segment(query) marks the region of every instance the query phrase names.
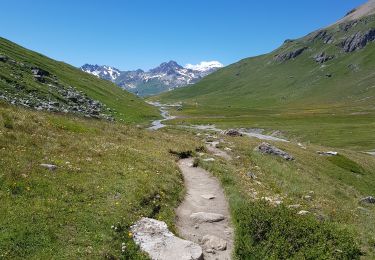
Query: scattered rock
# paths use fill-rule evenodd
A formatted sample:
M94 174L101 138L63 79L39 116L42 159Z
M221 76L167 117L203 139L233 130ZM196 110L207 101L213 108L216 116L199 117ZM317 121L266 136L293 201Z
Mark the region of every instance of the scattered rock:
M317 151L318 154L324 156L337 156L338 154L338 152L332 151L325 152L319 151Z
M255 173L251 172L248 172L246 175L252 179L257 179L257 175L256 177Z
M170 259L191 260L199 260L203 259L203 252L200 246L190 241L184 240L175 236L175 235L168 230L166 223L158 220L147 218L143 218L130 227L133 234L133 239L138 246L145 252L148 253L151 259L164 260Z
M309 214L311 212L304 210L299 211L297 214L300 215L303 215L301 216Z
M307 195L303 197L304 200L311 201L312 200L312 196L311 195Z
M228 136L235 137L242 136L244 135L237 130L233 129L230 129L225 131L224 130L224 134Z
M194 221L200 223L208 223L219 222L225 219L224 215L220 214L203 212L198 212L190 215L190 218Z
M358 32L354 35L350 36L340 43L340 45L346 53L347 52L353 52L360 49L364 48L368 43L374 41L375 39L375 29L371 29L364 33L360 32Z
M216 196L212 194L205 194L200 196L205 199L210 200L214 199Z
M290 52L277 54L273 59L279 62L283 62L288 60L293 59L297 57L303 53L308 47L302 47Z
M369 196L362 198L360 201L360 203L373 204L375 204L375 198L371 196Z
M288 208L293 209L297 209L301 207L301 205L299 204L292 204L294 205L289 205Z
M53 171L57 169L57 166L52 164L40 164L40 166L47 169L51 171Z
M286 160L294 160L294 157L290 155L284 151L278 148L267 143L264 142L258 146L258 151L264 154L268 154L275 155L279 156L285 159Z
M227 246L227 242L223 239L220 238L213 235L205 235L202 239L203 248L207 251L222 251L226 250Z
M349 64L348 67L352 72L358 72L360 69L359 65L357 64Z

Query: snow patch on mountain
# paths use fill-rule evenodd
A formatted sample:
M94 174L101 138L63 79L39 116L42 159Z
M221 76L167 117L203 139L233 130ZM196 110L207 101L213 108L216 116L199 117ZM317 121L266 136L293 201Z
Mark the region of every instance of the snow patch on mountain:
M112 81L115 81L120 75L121 74L120 70L117 69L113 67L104 65L105 66L94 65L86 64L81 67L81 70L88 73L96 76L100 78Z
M185 68L197 71L203 72L215 69L218 69L224 67L224 65L218 61L203 61L198 64L192 65L194 64L187 64L186 63Z

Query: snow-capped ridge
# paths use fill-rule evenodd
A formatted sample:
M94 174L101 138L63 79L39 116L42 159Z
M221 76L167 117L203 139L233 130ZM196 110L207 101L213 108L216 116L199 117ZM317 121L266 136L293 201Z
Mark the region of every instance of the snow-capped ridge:
M157 94L166 91L196 83L209 74L224 66L219 61L204 61L195 65L189 64L184 67L180 65L175 61L171 60L171 61L162 63L158 66L148 71L144 71L140 69L132 71L121 71L111 66L103 65L104 66L86 64L81 67L81 70L94 75L100 78L112 81L121 87L131 92L141 95Z
M194 64L187 64L186 63L185 68L189 69L203 72L208 71L214 69L218 69L224 67L224 65L218 61L203 61L198 64L192 65Z

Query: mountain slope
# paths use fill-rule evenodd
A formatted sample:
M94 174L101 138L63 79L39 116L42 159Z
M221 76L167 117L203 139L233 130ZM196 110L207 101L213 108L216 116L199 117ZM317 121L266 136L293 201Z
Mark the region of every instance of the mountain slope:
M113 118L128 122L145 122L158 116L157 110L148 105L138 98L107 81L99 79L65 63L56 61L40 54L26 49L5 39L0 38L0 99L16 105L20 105L41 110L45 110L66 113L73 113L83 115L87 117L112 119Z
M103 66L86 64L81 67L81 70L94 75L103 79L109 80L115 83L119 86L127 90L140 96L146 96L153 95L172 90L176 88L183 87L198 82L204 77L224 66L222 64L216 61L210 62L202 62L196 65L188 64L185 68L173 61L169 61L161 64L157 67L146 72L140 69L133 71L121 71L115 68L108 66Z
M226 108L233 111L257 109L277 110L290 109L296 110L317 109L330 109L349 110L355 112L373 112L375 108L375 73L373 69L375 64L375 16L362 16L361 14L371 14L374 1L370 1L366 6L366 12L361 8L349 14L350 17L361 17L354 20L347 18L327 28L319 30L297 40L288 40L278 49L268 54L242 60L210 75L192 87L177 90L163 94L158 98L165 102L174 101L183 101L187 104L199 107L201 113L212 114L221 113L216 108Z

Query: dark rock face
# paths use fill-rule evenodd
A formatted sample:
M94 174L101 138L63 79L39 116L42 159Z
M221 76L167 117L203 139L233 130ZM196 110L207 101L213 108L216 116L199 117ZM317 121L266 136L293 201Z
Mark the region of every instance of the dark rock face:
M364 33L359 32L354 35L350 36L340 43L340 45L346 53L347 52L353 52L360 49L364 48L367 44L375 40L375 29L372 29Z
M311 41L321 40L326 44L330 44L332 43L334 39L333 40L333 35L328 33L326 30L323 30L313 33L309 39Z
M36 68L32 68L31 71L35 79L36 80L40 82L45 82L45 77L51 76L49 72L44 70L40 68L34 67Z
M371 196L367 196L369 197L362 198L360 201L360 203L373 204L375 204L375 198Z
M356 20L352 21L340 24L339 27L340 31L345 32L349 31L349 30L354 27L359 23L357 22L359 21Z
M178 62L172 61L168 61L170 62L165 62L161 64L160 65L160 66L154 69L150 70L151 73L155 73L157 74L161 73L164 74L171 75L175 74L175 71L183 69L184 68L177 63Z
M274 59L279 62L282 62L287 61L291 59L293 59L297 57L303 53L308 47L302 47L293 51L285 53L281 53L275 56Z
M335 57L332 55L328 55L323 52L317 54L313 57L316 62L321 64L325 62L333 59Z
M228 136L235 137L242 136L244 135L237 130L233 129L230 129L225 131L224 130L224 134Z
M7 56L1 55L0 56L0 62L6 62L8 60Z
M285 159L286 160L291 161L289 160L294 160L294 157L290 155L284 151L276 147L264 142L265 143L260 144L257 149L260 152L264 154L268 154L275 155L279 156Z

